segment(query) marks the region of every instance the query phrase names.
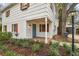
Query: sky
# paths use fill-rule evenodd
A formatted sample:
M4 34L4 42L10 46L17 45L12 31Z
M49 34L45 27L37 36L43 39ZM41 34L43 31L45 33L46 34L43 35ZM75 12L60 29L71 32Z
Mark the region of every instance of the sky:
M79 4L77 6L76 4L76 8L75 6L76 10L79 10Z

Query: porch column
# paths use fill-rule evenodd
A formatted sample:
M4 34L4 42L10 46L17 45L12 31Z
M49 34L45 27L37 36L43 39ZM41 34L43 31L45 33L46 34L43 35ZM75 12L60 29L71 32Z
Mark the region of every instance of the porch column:
M48 43L47 38L47 16L45 19L45 43L47 44Z

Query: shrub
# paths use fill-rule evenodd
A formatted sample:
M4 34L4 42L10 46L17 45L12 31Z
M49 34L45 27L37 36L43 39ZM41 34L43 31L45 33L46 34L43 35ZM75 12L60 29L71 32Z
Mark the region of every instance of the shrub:
M8 40L12 38L12 33L10 32L0 32L0 40Z
M56 43L52 43L49 48L49 55L54 56L59 56L60 55L59 52L59 43L57 41Z
M15 53L11 51L6 47L4 45L0 45L0 50L4 52L4 55L9 56L16 56L16 53Z
M9 49L5 47L6 46L0 45L0 49L5 52L6 51Z
M29 42L24 42L26 43L21 43L19 44L23 47L29 47Z
M35 52L39 51L41 49L41 45L37 43L34 43L32 46L32 51Z
M74 47L74 52L72 52L72 55L75 56L79 56L79 48L76 47L76 44Z
M16 53L11 51L6 47L4 45L0 45L0 51L3 51L4 53L4 55L9 56L16 56L17 54Z
M14 39L13 41L15 45L18 45L22 42L18 39Z
M66 55L68 55L79 56L79 50L75 45L74 48L74 53L72 50L72 46L66 45L68 44L63 44L63 46L65 50Z
M71 55L72 54L72 50L71 46L67 45L68 44L63 44L63 46L65 50L66 55Z
M5 55L8 56L17 56L17 54L11 51L6 51Z
M16 41L18 41L14 38L10 38L12 39L8 40L8 43L15 44Z
M12 37L12 33L11 32L7 32L7 35L10 40Z
M23 40L22 43L21 41L19 45L23 47L30 47L30 43L29 40Z
M25 39L17 39L15 40L14 38L13 42L14 40L14 44L22 47L30 47L30 43L29 40Z
M75 56L79 56L79 49L78 47L75 51L74 57Z

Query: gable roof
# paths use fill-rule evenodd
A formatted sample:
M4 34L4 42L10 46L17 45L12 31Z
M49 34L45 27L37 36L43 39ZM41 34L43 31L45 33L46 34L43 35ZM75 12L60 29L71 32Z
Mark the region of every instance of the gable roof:
M12 7L18 3L12 3L2 9L1 11L2 13L8 9Z

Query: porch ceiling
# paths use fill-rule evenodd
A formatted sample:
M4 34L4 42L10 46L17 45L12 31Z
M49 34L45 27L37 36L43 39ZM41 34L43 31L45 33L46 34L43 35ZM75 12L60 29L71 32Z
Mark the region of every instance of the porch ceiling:
M45 22L45 18L40 18L38 19L29 20L26 22ZM51 22L48 18L47 21L49 24Z

